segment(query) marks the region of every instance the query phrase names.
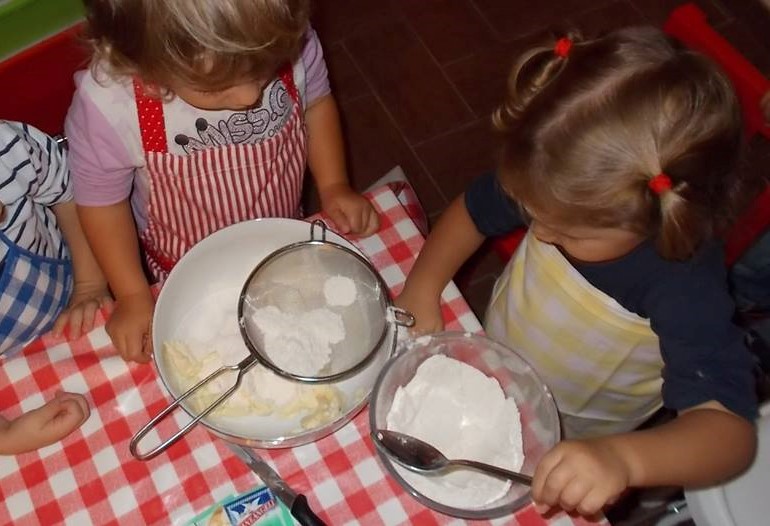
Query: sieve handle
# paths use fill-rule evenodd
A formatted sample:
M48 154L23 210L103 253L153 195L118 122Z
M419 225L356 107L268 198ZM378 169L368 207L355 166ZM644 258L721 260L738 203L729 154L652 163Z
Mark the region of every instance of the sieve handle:
M410 312L404 309L393 306L389 306L388 309L393 321L397 325L408 328L413 327L415 323L415 319L414 315Z
M316 238L316 233L315 231L316 227L321 228L321 234L320 241L326 241L326 235L328 228L324 221L320 219L315 219L317 220L312 221L310 229L310 241L315 241L320 238Z
M139 460L150 460L161 453L185 435L203 418L215 409L238 389L241 383L243 375L257 362L254 356L250 355L238 364L221 367L207 376L189 389L164 409L137 432L130 441L129 448L132 456ZM170 438L153 449L143 453L139 452L138 447L141 440L163 420L179 407L182 402L208 383L227 372L238 371L235 383L180 430Z

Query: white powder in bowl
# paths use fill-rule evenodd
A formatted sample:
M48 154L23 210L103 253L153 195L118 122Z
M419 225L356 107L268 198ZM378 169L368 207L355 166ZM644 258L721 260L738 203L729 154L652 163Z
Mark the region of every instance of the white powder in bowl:
M326 308L315 309L299 314L288 314L271 305L254 310L251 319L263 335L263 351L276 366L289 373L307 376L317 375L330 361L331 345L341 342L345 337L345 328L340 315Z
M235 365L248 356L249 352L240 334L235 307L238 289L227 289L204 298L194 306L180 325L178 333L183 339L164 342L162 352L165 372L180 394L223 365ZM345 397L338 387L331 385L309 385L284 379L261 365L255 365L244 375L240 388L213 413L210 417L242 417L269 416L279 419L297 419L302 429L314 429L339 417L346 408ZM187 401L194 411L201 411L216 400L224 391L232 386L235 380L234 374L223 374L203 388ZM327 324L326 330L336 333L335 337L344 336L344 328L328 320L325 314L309 314L316 322L306 320L306 326Z
M357 291L355 283L352 279L344 276L333 276L326 279L324 286L324 295L328 306L351 306L357 297Z
M519 412L514 400L506 396L496 379L488 377L477 369L463 362L441 355L434 355L426 360L418 367L414 377L407 385L398 389L387 417L387 429L412 435L435 446L450 459L467 459L480 461L518 472L523 463L522 435ZM418 491L434 501L457 508L471 509L483 507L506 495L511 485L510 481L503 480L474 470L458 469L440 475L428 476L412 472L396 466L402 477Z

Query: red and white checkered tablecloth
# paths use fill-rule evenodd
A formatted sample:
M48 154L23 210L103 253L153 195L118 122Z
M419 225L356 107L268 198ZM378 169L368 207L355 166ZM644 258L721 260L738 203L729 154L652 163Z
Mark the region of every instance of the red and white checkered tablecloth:
M151 525L182 524L222 497L252 488L259 479L227 449L224 442L199 426L163 454L147 462L137 461L130 455L128 445L131 435L171 401L152 365L125 364L116 353L100 322L96 329L72 343L46 336L30 345L23 354L0 363L0 409L8 418L39 406L60 390L84 393L92 407L91 417L81 428L60 442L35 452L0 458L0 525ZM368 412L365 408L346 427L314 443L294 448L260 451L291 486L308 497L312 506L329 525L464 524L459 520L431 511L409 496L381 467L368 434ZM368 194L382 214L382 229L375 235L357 242L394 292L398 293L424 240L404 206L390 187L382 187ZM444 313L449 329L480 331L480 324L452 283L444 293ZM496 520L489 524L573 526L594 523L560 514L545 520L530 506L513 516Z

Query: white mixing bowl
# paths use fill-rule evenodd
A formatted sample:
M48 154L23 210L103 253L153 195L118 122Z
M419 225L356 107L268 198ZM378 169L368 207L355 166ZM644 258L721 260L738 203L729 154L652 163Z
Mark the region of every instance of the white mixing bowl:
M214 233L193 247L174 268L160 293L154 314L152 335L155 365L165 386L175 399L181 395L173 369L164 357L164 343L173 340L185 341L184 327L189 326L189 318L200 304L213 297L221 302L224 294L226 305L229 300L235 309L241 288L250 273L267 255L291 243L310 240L312 224L300 220L269 218L239 223ZM295 446L314 441L340 428L365 406L378 373L391 355L395 342L396 327L389 323L388 333L375 356L367 366L350 377L330 384L340 390L344 398L344 408L337 418L312 429L302 429L300 423L301 415L289 418L274 415L262 416L248 414L236 417L207 416L200 422L212 432L229 441L252 447L270 448ZM327 230L326 239L339 244L361 254L357 248L339 235ZM192 415L190 408L182 404L186 411Z

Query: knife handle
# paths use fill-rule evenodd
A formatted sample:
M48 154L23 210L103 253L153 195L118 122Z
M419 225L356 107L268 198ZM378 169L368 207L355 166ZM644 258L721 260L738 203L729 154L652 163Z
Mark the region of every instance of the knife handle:
M298 494L295 498L290 511L292 516L296 518L300 525L305 526L327 526L311 509L306 498L303 494Z

